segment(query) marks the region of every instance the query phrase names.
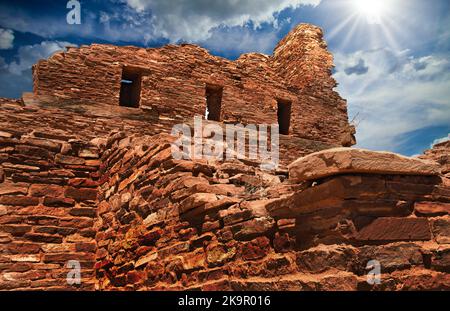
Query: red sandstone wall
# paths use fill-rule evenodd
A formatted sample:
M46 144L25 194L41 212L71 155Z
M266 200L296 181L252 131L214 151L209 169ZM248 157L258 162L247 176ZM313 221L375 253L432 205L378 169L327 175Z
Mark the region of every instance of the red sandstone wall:
M58 53L46 60L39 61L33 68L34 92L40 95L52 95L70 102L91 104L100 103L118 106L121 75L123 66L130 66L143 72L141 100L140 108L149 109L163 117L180 117L184 119L192 118L195 114L204 116L206 107L205 94L206 83L223 86L222 107L222 120L229 123L238 123L269 124L277 122L277 99L292 101L291 132L292 136L339 145L350 145L355 143L352 137L354 129L348 126L346 103L337 93L333 92L329 67L332 60L320 35L310 36L309 31L315 34L320 31L310 25L303 25L279 44L293 38L294 44L286 44L282 54L279 46L275 51L275 58L255 53L246 54L234 61L210 55L205 49L189 44L179 46L169 45L161 48L149 49L94 44L77 48L70 48L66 53ZM316 82L313 86L303 90L305 85L293 82L300 76L305 77L313 76ZM298 63L302 66L293 75L289 70ZM297 50L300 46L310 52L302 53L299 57Z
M96 203L99 160L99 151L95 146L76 140L69 140L55 133L34 133L8 130L1 128L0 133L0 290L17 289L62 290L73 289L92 290L94 286L92 271L96 246L93 225L96 214ZM71 271L67 265L69 260L76 260L80 261L82 284L73 286L69 285L66 280L67 275Z
M152 119L128 112L135 110L119 107L106 111L104 105L65 105L46 103L26 96L25 105L15 101L2 101L0 107L0 270L0 289L153 289L315 290L358 289L385 290L450 289L449 258L450 195L447 181L440 176L410 176L363 174L349 174L300 183L289 180L286 171L268 174L251 165L237 161L224 163L174 161L171 157L168 136L145 136L144 124ZM370 286L366 283L365 264L374 258L383 265L382 285ZM82 264L82 285L70 287L66 282L68 259L79 259ZM113 132L115 128L125 132Z
M96 245L94 239L95 233L93 226L98 204L95 198L99 179L98 168L102 165L100 159L103 149L97 147L107 141L107 137L114 131L122 130L129 134L149 135L170 130L173 124L181 122L180 119L165 119L152 112L100 104L88 105L67 103L63 105L46 96L37 97L25 95L22 101L0 99L0 289L93 289L93 268ZM281 143L283 150L291 150L291 158L300 153L309 153L327 145L303 140L301 147L287 137ZM69 286L65 279L68 273L67 260L78 259L82 264L82 286ZM289 157L283 159L288 162Z
M333 89L337 85L332 75L332 70L334 66L332 54L327 49L327 45L323 38L322 30L318 27L306 24L300 24L278 43L274 50L273 56L270 61L272 67L290 88L299 90L300 94L299 98L302 109L295 115L295 119L300 120L300 132L307 133L313 132L312 138L323 134L323 141L332 141L330 133L340 133L340 143L346 147L355 144L354 138L355 130L352 126L349 127L347 116L347 102L338 95ZM344 128L346 133L341 132ZM336 111L338 115L333 115Z
M246 290L427 290L450 289L448 236L450 194L439 176L409 176L366 174L350 174L326 178L307 183L295 183L282 174L264 174L256 168L240 163L209 163L171 160L169 139L163 136L137 138L115 135L116 140L102 158L105 165L102 171L109 178L100 188L98 218L96 223L98 248L95 268L99 289L134 289L159 290L163 289ZM366 281L366 263L374 258L382 264L382 284L371 286Z
M94 45L58 54L34 67L35 91L45 96L24 96L22 101L0 99L0 289L80 289L121 290L128 289L339 290L384 290L449 289L450 202L447 145L439 145L424 156L437 160L442 166L442 175L426 176L374 172L338 174L301 183L289 177L287 171L261 172L256 163L235 161L223 163L172 160L167 133L175 123L187 122L195 114L203 114L205 107L205 83L224 84L223 117L229 122L271 123L275 121L274 98L291 99L293 104L293 135L280 138L281 157L285 164L302 155L334 146L352 144L345 103L332 89L335 83L330 74L332 62L319 29L301 24L276 47L273 58L258 54L246 54L234 62L211 56L203 49L190 45L148 49ZM121 67L125 64L143 66L150 76L143 79L142 109L117 107ZM366 263L374 258L382 264L382 284L373 286L366 284ZM82 285L67 285L67 262L70 258L82 262Z
M332 89L336 86L336 82L332 76L331 70L334 67L332 54L327 49L327 45L323 38L323 31L318 27L306 24L300 24L293 29L289 34L278 43L274 50L273 62L272 67L278 72L280 76L284 77L288 85L292 86L319 96L330 95Z

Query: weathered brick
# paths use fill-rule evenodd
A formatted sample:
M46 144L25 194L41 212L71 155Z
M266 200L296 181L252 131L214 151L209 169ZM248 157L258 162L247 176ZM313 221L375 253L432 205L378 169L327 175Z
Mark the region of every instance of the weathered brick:
M85 160L82 158L75 157L66 155L58 154L55 157L55 162L60 164L75 165L81 165L85 164Z
M19 196L3 195L5 196L0 196L0 204L18 206L31 206L38 205L39 203L39 198L26 196Z
M232 231L235 239L242 240L250 239L260 235L266 234L272 230L275 224L274 218L269 217L262 217L253 219L231 226Z
M7 232L15 236L22 236L26 233L31 231L32 227L28 225L23 225L10 224L6 225L1 225L0 228L1 231Z
M44 254L43 260L45 263L58 262L64 262L64 263L70 260L87 261L93 260L94 256L94 255L90 253L86 253L78 252L76 253L52 253Z
M450 272L450 248L434 251L432 256L431 267L435 270L436 270L448 273Z
M97 190L95 189L85 188L81 188L67 187L66 191L65 192L65 196L71 198L75 199L78 203L79 202L91 200L96 200L97 196Z
M58 185L38 184L32 184L30 187L29 192L30 196L41 197L47 196L54 197L61 197L64 193L64 188Z
M154 229L144 234L140 239L140 244L145 245L154 245L156 242L161 236L161 234L164 232L160 229Z
M53 243L62 243L62 237L60 236L47 234L31 233L27 233L24 237L29 240L32 241L36 242Z
M423 264L423 258L421 250L419 246L413 243L407 243L401 242L392 244L376 246L366 246L359 248L358 259L357 263L361 264L358 269L360 274L367 274L366 266L369 261L376 260L380 262L382 273L398 270L408 269L410 267Z
M45 197L43 203L45 206L52 207L72 207L75 205L75 201L73 199L69 198L68 198L47 197L49 196Z
M4 183L0 182L0 195L26 195L28 192L28 184L22 183Z
M48 226L37 226L39 227L34 227L34 232L37 233L57 234L64 236L76 233L79 230L75 228L64 227Z
M20 154L38 158L45 159L51 159L53 154L53 153L48 151L48 150L38 147L31 146L27 145L16 145L15 148L15 152Z
M324 272L329 269L333 268L345 271L353 271L357 256L357 251L355 248L351 247L331 245L319 245L319 246L296 253L296 263L298 268L302 271L316 273Z
M416 202L414 205L415 213L420 216L426 216L430 217L435 216L440 216L450 214L450 203L436 202Z
M450 216L445 217L432 219L432 229L434 237L437 242L441 244L450 244Z
M234 258L235 254L236 254L237 250L236 246L227 246L226 244L218 243L211 243L207 246L206 251L206 260L209 266L213 267L215 266L222 265L226 262Z
M65 217L59 219L59 225L63 227L83 228L93 227L94 222L92 218L80 217Z
M40 245L35 243L19 242L13 242L6 245L6 250L8 253L15 254L34 254L38 253L40 249Z
M46 139L35 138L29 137L21 137L21 142L28 145L39 147L55 152L59 152L61 148L61 143L53 141Z

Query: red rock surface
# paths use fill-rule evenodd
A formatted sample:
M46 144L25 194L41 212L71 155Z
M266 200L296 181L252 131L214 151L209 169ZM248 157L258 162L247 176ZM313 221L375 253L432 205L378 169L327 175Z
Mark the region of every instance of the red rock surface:
M426 241L431 239L430 225L428 219L418 218L405 218L381 217L376 219L370 224L359 231L355 238L360 241L371 242L396 241L410 241L421 240Z
M420 158L433 160L439 163L442 167L442 174L443 174L448 178L450 178L450 140L437 144L431 149L424 152L424 155L420 156Z
M130 136L118 131L97 145L73 141L63 153L46 149L26 159L21 166L2 165L6 179L0 184L1 200L2 289L86 289L115 290L119 289L288 290L358 290L449 289L447 248L450 239L448 211L442 208L428 216L422 207L424 203L444 206L450 202L450 197L439 176L359 174L329 176L318 184L299 184L282 173L271 173L274 179L267 181L270 174L240 162L210 163L202 161L176 161L167 155L172 137L162 134L155 136ZM67 273L66 261L72 259L82 261L82 286L70 286L64 281ZM382 264L382 284L373 286L366 283L365 264L374 258ZM15 146L26 146L20 137L1 141L14 149L7 153L9 159L21 155L15 151ZM90 150L89 157L79 157L86 148ZM43 139L52 147L53 139ZM329 192L323 191L322 186L331 187ZM94 149L98 156L92 164L93 159ZM290 213L279 213L280 207ZM96 164L96 170L88 165Z
M385 174L408 175L439 175L441 167L433 161L405 157L394 153L386 152L378 152L361 149L351 148L335 148L314 153L298 159L289 165L289 173L291 178L300 181L321 179L328 176L340 174L360 173Z
M74 49L41 62L34 69L36 95L27 94L20 100L0 99L0 290L182 290L189 289L214 290L450 290L450 217L448 208L450 192L446 169L448 150L443 144L423 155L439 164L401 158L401 169L382 170L379 166L390 166L384 154L373 152L363 159L364 170L340 171L331 161L324 167L306 167L314 178L300 178L284 169L268 172L259 170L259 163L252 161L203 161L173 160L169 143L175 139L167 134L174 124L190 119L194 113L204 114L205 83L223 83L223 118L232 121L242 118L249 122L272 122L275 113L269 104L277 93L284 99L293 95L293 132L281 140L282 160L286 164L302 155L333 147L352 144L351 139L344 142L340 136L350 134L344 102L332 89L335 84L329 73L333 62L318 28L301 24L277 46L273 56L246 54L234 63L209 55L203 49L190 45L148 49L96 45ZM138 64L151 69L143 81L141 109L118 106L118 86L123 64ZM66 282L68 259L81 262L81 285L71 285ZM366 282L367 262L377 259L381 265L381 284L371 285ZM298 170L307 169L299 165L306 159L296 161ZM248 101L257 106L244 105Z

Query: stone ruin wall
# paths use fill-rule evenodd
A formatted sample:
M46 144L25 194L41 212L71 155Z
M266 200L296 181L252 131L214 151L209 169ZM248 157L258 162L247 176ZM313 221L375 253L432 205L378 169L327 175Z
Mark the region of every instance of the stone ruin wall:
M173 115L152 103L143 86L141 110L117 106L121 64L112 72L110 61L121 48L95 45L58 54L34 68L37 95L25 94L21 100L0 99L0 290L124 290L191 289L214 290L450 290L450 199L449 144L444 143L425 153L423 158L435 160L438 164L403 158L389 154L334 149L295 161L289 167L270 172L261 172L257 163L236 161L223 162L175 161L170 154L170 127L186 118L192 118L192 108L203 115L205 83L213 83L209 71L201 83L181 77L181 71L166 73L177 85L158 92L177 114ZM344 115L344 104L330 88L334 83L324 67L315 67L314 76L300 76L294 67L280 66L292 57L278 47L263 72L267 75L271 68L285 68L290 86L284 95L294 92L300 106L303 98L313 113L315 103L327 113L320 121L326 123L337 109ZM240 61L232 62L212 57L199 48L188 45L154 50L137 49L128 57L150 51L161 58L166 54L178 56L164 62L168 66L181 56L173 51L185 49L186 60L178 63L214 68L214 61L224 62L226 68L237 66ZM341 145L329 137L324 142L293 135L280 138L285 165L300 155ZM72 69L108 75L115 94L94 79L90 85L105 94L96 101L85 82ZM382 284L372 286L366 283L366 263L374 258L382 264ZM67 260L79 260L82 267L82 285L67 285ZM249 72L256 77L261 56L247 55L240 59L258 60ZM111 54L105 66L95 65L95 55ZM302 52L311 59L324 48L315 46ZM352 171L342 166L350 160L363 167ZM231 116L225 106L235 104L223 96L223 115ZM67 73L61 68L61 59L74 64ZM270 114L259 115L252 111L251 121L267 119ZM199 52L211 61L198 59L199 65L190 57ZM58 71L61 78L73 82L70 88L56 80ZM322 92L313 77L324 77ZM253 82L240 71L242 84ZM173 91L183 100L176 107ZM322 38L312 27L310 33L313 38ZM178 91L185 90L188 84L198 93ZM310 127L311 138L321 132ZM285 40L295 45L298 33L293 38ZM297 58L301 68L308 65ZM195 104L188 102L197 93ZM154 65L154 69L163 70L164 66ZM82 56L85 66L77 64ZM323 54L320 59L332 60ZM44 79L43 72L52 73ZM147 98L149 108L143 108ZM251 89L242 88L242 94Z
M304 165L291 166L288 172L263 173L256 167L237 162L213 163L172 160L170 152L170 137L128 137L123 134L116 134L117 142L103 154L104 172L110 179L99 187L98 217L95 226L100 232L97 236L97 261L95 269L98 288L104 290L124 289L169 290L433 290L450 289L449 254L450 193L447 179L438 175L436 166L429 167L421 162L407 161L408 172L380 171L311 177L307 180L298 180ZM370 286L366 281L366 263L375 258L382 264L383 280L381 285ZM397 167L402 160L391 156L371 154L373 161ZM312 172L317 163L304 163L307 171Z
M261 124L270 124L277 123L277 100L291 102L290 137L307 139L337 146L349 146L355 143L353 138L354 130L348 123L346 103L333 89L336 84L331 76L332 58L322 38L322 32L319 28L302 24L290 33L276 48L273 57L255 53L245 54L233 61L211 55L204 49L194 45L186 44L180 46L168 45L161 48L151 48L123 47L95 44L78 48L69 48L67 52L58 53L46 60L41 60L33 67L34 93L38 95L51 95L67 101L86 104L99 103L118 106L122 72L126 68L142 74L142 81L140 106L141 110L151 110L161 118L178 118L182 120L192 119L194 115L204 116L206 107L205 90L207 85L223 87L221 110L221 121L226 123Z
M262 172L256 164L234 161L230 162L176 161L171 158L169 143L173 138L163 133L146 135L143 126L149 119L141 120L122 107L106 112L101 104L97 110L80 105L62 107L58 104L43 103L45 97L25 96L22 101L5 100L1 101L0 128L0 288L4 290L19 289L60 290L186 289L279 290L385 290L450 289L449 269L450 211L448 144L443 144L423 155L440 163L440 175L436 163L428 166L407 161L402 171L367 170L363 173L332 173L301 178L305 171L315 174L324 168L313 162L293 163L288 171ZM369 286L365 281L365 265L372 258L383 263L382 285ZM82 267L82 285L67 285L67 260L79 260ZM370 163L380 167L392 164L398 169L396 159L385 160L383 155L370 154Z

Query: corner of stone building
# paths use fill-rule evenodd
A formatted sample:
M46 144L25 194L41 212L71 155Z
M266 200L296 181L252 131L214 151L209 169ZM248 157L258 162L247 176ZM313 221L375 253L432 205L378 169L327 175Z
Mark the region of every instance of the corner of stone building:
M272 65L281 77L285 78L287 83L300 89L317 88L332 90L337 84L332 75L332 69L334 66L332 54L327 49L327 45L323 37L323 32L321 28L310 24L300 24L292 30L278 43L273 52L273 61Z

